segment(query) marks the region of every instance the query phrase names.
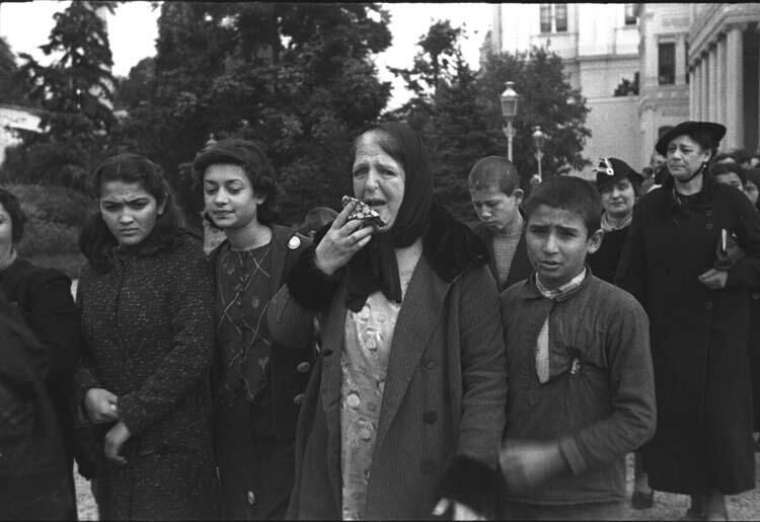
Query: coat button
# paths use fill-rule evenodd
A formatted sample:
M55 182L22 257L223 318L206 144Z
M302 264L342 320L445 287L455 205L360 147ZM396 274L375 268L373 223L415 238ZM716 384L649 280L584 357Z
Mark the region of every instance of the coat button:
M254 492L249 490L247 493L247 498L248 504L252 506L255 505L256 499Z
M424 412L423 417L423 422L427 424L434 424L437 420L437 412L432 410Z
M311 366L309 362L305 361L299 363L296 367L296 371L300 373L308 373L311 368Z
M435 369L437 365L435 361L433 360L427 360L425 363L425 368L429 370Z
M293 402L297 405L301 405L304 400L304 395L303 393L299 393L301 394L297 394L293 399Z
M420 468L422 473L427 475L432 474L434 473L435 469L435 463L431 460L423 460L421 463Z

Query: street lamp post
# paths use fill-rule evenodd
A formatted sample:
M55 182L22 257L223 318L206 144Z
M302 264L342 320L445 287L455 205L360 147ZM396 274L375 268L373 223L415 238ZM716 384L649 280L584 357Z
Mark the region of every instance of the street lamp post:
M508 161L513 162L513 140L515 133L512 123L516 116L520 95L514 89L514 82L508 80L505 84L505 89L500 96L501 112L505 125L502 129L508 141Z
M536 156L538 167L538 182L540 183L542 180L542 165L541 161L543 156L542 148L545 142L546 136L541 130L541 126L536 125L532 134L532 138L533 138L536 149L535 158Z

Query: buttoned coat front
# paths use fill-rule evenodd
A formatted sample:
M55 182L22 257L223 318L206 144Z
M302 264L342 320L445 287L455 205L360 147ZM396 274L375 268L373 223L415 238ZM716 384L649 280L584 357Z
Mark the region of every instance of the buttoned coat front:
M616 277L618 284L636 296L649 316L658 415L656 436L644 448L645 464L653 489L687 494L703 492L709 488L718 489L725 494L734 494L754 487L754 462L749 364L747 349L749 330L749 291L760 283L760 219L746 197L734 188L716 184L705 178L703 191L687 206L678 203L673 194L673 181L648 194L637 204ZM712 291L699 281L698 276L714 266L722 228L735 236L745 255L729 269L726 288Z
M424 253L414 272L400 310L394 333L367 493L366 518L371 519L431 519L439 483L454 455L467 456L494 469L498 468L498 449L505 418L506 384L505 359L496 283L485 263L463 270L447 281L440 277ZM296 477L287 518L314 519L340 519L342 502L341 455L341 353L345 345L346 289L342 283L322 321L322 350L308 386L297 429L296 452ZM451 246L438 250L441 257L460 257L462 252Z

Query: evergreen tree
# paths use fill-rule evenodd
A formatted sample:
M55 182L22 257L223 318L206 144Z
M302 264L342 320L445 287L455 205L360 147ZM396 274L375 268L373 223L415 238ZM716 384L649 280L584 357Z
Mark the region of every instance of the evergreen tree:
M370 56L389 47L388 15L375 4L239 3L167 3L162 4L154 79L144 81L151 95L143 105L131 101L124 134L138 148L159 162L170 175L192 217L201 207L201 193L188 177L189 170L185 167L212 134L217 139L233 135L263 142L278 172L285 192L283 203L284 221L298 222L311 205L339 205L339 196L350 189L350 141L365 125L377 119L389 96L391 85L380 83Z
M23 177L29 181L46 181L81 187L87 173L96 161L100 160L107 145L107 134L116 122L111 108L114 79L110 72L112 60L105 24L96 13L96 8L104 8L112 12L116 2L72 2L65 10L54 15L55 23L49 37L49 42L41 47L43 54L56 57L51 65L44 66L28 54L23 53L19 56L24 60L17 73L26 86L28 102L42 109L41 133L29 136L19 150L13 152L13 168L23 170Z

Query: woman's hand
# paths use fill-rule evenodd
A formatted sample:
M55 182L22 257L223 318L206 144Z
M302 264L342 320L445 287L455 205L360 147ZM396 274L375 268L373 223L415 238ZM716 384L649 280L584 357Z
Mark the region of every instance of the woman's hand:
M450 510L451 516L451 520L456 521L481 521L487 519L466 505L447 498L442 498L435 507L433 511L433 515L439 517L445 515L448 510Z
M131 434L123 421L120 421L109 430L105 437L105 456L110 460L119 464L126 464L126 459L119 454L124 443L130 438Z
M698 276L699 281L710 289L721 289L725 288L728 276L728 272L724 270L720 270L712 268Z
M330 228L315 249L315 264L317 268L327 275L331 275L349 262L353 255L370 242L374 227L368 226L361 228L362 221L358 220L346 220L357 204L353 202L345 206L333 222Z
M105 423L119 420L117 403L118 399L116 395L105 389L101 388L92 388L87 391L84 401L85 408L90 419L94 423Z

